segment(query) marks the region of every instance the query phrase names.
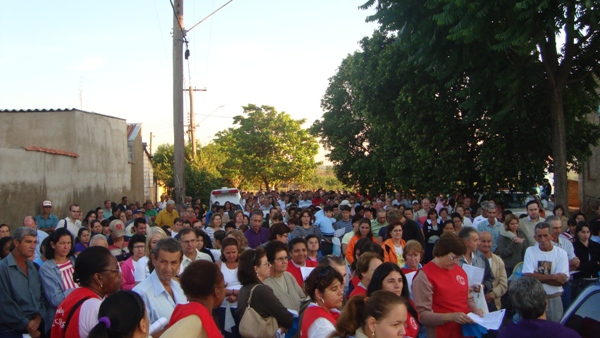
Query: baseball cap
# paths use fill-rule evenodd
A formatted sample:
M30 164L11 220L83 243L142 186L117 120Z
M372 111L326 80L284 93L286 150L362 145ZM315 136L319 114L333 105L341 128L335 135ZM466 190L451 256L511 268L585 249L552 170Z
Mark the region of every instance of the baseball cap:
M110 231L116 236L119 237L121 237L125 235L125 227L122 221L120 220L112 220L109 226Z
M142 209L136 209L138 210L134 210L132 214L134 215L137 214L145 214L145 211Z
M347 200L343 200L340 204L340 206L345 205L350 205L350 202Z
M412 202L413 206L415 204L419 204L421 203L417 200L413 200Z
M51 207L52 205L51 201L49 200L45 200L44 202L43 200L42 206L46 207L47 206Z
M167 205L174 205L175 203L175 201L173 200L168 200L167 203Z

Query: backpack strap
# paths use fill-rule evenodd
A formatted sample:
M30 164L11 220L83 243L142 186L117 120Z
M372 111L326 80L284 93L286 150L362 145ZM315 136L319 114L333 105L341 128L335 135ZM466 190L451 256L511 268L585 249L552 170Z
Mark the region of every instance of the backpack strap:
M64 220L64 224L63 228L67 229L68 224L68 220L66 217Z
M64 333L66 334L68 326L72 317L76 311L86 300L90 299L90 297L85 297L78 301L72 308L65 322Z

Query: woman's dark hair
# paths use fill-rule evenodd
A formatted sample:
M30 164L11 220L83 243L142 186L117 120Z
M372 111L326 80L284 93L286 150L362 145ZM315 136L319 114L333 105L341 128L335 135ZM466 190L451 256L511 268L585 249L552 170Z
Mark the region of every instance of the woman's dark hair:
M93 338L111 338L132 337L134 333L140 325L140 321L145 317L145 308L143 300L137 293L130 291L117 291L105 299L101 304L98 313L98 318L99 322L90 332L88 337Z
M204 260L197 260L188 265L181 275L180 282L181 287L188 298L193 298L202 299L214 293L217 283L222 282L224 278L218 266L214 263Z
M360 219L359 224L359 228L355 235L353 236L361 236L360 227L360 225L364 224L368 224L369 226L369 231L367 235L364 237L366 237L372 240L373 236L372 230L371 227L371 221L367 218L364 217Z
M360 255L367 252L371 252L375 253L381 257L383 257L383 250L381 246L377 243L370 240L371 241L366 241L360 245ZM358 240L357 243L358 245Z
M578 212L574 214L571 218L572 220L576 222L575 219L576 221L577 216L581 215L584 219L585 221L585 214L583 212L579 211Z
M279 222L273 224L270 229L269 237L269 241L271 241L276 240L278 235L283 236L281 235L289 234L290 232L289 228L283 222Z
M354 271L356 270L357 259L356 256L358 252L359 255L363 253L362 249L361 251L362 246L365 246L372 242L372 240L368 238L364 237L364 238L359 239L355 244L353 251L353 256L354 260L352 264L351 265L351 270Z
M556 205L553 210L553 211L554 216L556 214L556 210L560 209L561 211L562 209L563 215L564 216L566 216L565 213L564 207L561 205Z
M341 285L340 287L343 288L343 277L338 271L335 267L322 265L319 265L313 269L313 270L306 279L304 284L304 288L307 294L313 302L316 302L315 291L318 290L322 293L324 293L326 288L333 284L335 280L339 281Z
M357 261L355 273L356 277L357 275L361 281L363 277L363 273L367 272L369 269L370 263L373 259L377 259L382 260L381 256L377 255L376 253L370 252L366 252L362 253L362 251Z
M352 217L351 222L352 224L356 222L358 222L363 218L364 218L363 216L357 213Z
M98 217L97 214L96 210L89 210L83 220L86 224L89 222L88 219L90 215L94 214L96 217L96 218Z
M287 245L279 241L270 241L265 245L265 249L267 257L267 260L272 264L273 264L275 260L275 256L281 251L285 251L289 257L289 251Z
M358 295L349 299L344 308L336 324L336 332L331 336L346 337L350 335L354 335L358 328L364 328L368 318L372 317L379 321L387 316L394 306L401 304L405 306L408 305L406 299L397 295L392 292L380 290L375 292L368 297L364 295Z
M288 248L290 252L292 252L294 247L295 246L300 243L304 244L305 248L307 248L307 244L305 239L300 237L297 237L288 242Z
M145 246L146 240L146 236L144 235L138 234L134 234L130 239L128 243L128 248L130 253L134 252L133 251L133 248L136 243L144 243Z
M466 246L464 242L460 237L453 233L446 232L441 235L439 240L435 245L433 251L433 257L440 257L452 253L456 255L461 256L465 254L467 250ZM471 227L464 228L460 231L467 229Z
M300 222L300 226L302 224L301 220L304 214L305 214L309 215L311 219L310 222L312 225L313 218L313 214L308 210L307 209L303 209L299 214L298 220L299 218Z
M192 228L192 231L196 234L197 238L198 238L202 237L204 242L202 249L212 249L212 242L209 235L201 229L197 228Z
M577 241L578 239L579 241L578 234L584 227L587 227L591 234L591 235L595 235L593 232L592 227L586 222L581 221L577 223L575 232L574 237Z
M80 238L85 231L91 232L91 230L85 227L83 227L78 230L77 238L76 236L75 241L75 243L73 243L73 245L79 243L81 243ZM91 236L90 239L91 241Z
M109 265L113 256L107 248L99 246L95 246L86 249L80 253L75 262L75 265L73 277L74 282L78 283L82 286L89 286L93 279L94 274L103 272Z
M7 242L11 243L12 241L12 237L10 236L5 236L7 237L0 238L0 259L3 259L7 256L1 256L2 253L2 249ZM12 247L12 244L11 245Z
M246 285L254 283L261 283L254 268L259 265L262 258L266 256L266 251L260 246L253 250L246 250L241 254L239 258L238 269L238 279L242 285Z
M392 272L395 271L401 275L403 283L401 295L402 297L409 298L410 294L409 293L408 282L406 276L398 265L390 262L385 262L375 269L371 281L368 286L367 291L367 296L369 296L377 291L381 290L384 279ZM407 304L407 309L411 314L414 318L418 318L418 314L415 308L411 304Z
M52 246L52 243L55 244L59 242L60 238L67 236L71 239L71 248L66 257L72 257L74 254L74 245L73 238L70 232L65 228L58 228L48 236L50 239L45 248L44 256L47 259L54 259L55 250Z
M89 228L90 232L93 232L93 228L95 223L100 223L101 227L102 226L102 222L99 220L98 219L91 221L91 223L89 224Z
M427 214L427 218L429 218L430 215L434 215L438 216L438 213L435 208L431 208L431 210L430 208Z
M235 238L229 237L225 237L221 242L221 253L220 260L223 262L227 262L227 260L224 254L224 249L229 246L235 246L238 250L238 262L239 260L239 255L240 255L238 242Z
M235 222L234 221L230 221L225 224L224 229L225 231L229 231L227 230L230 229L235 230L236 228ZM219 231L223 231L221 230L216 230Z
M218 230L214 232L213 236L214 240L222 243L224 239L226 236L226 231L222 230Z

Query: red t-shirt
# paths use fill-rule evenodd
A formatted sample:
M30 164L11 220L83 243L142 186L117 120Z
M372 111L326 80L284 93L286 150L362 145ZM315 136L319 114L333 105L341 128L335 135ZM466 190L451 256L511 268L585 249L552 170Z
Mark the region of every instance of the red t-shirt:
M301 288L303 287L303 283L304 281L302 277L301 269L295 265L292 261L289 261L287 268L287 271L291 273L294 277ZM305 262L305 267L315 267L319 264L317 263L319 262L311 261L307 259Z

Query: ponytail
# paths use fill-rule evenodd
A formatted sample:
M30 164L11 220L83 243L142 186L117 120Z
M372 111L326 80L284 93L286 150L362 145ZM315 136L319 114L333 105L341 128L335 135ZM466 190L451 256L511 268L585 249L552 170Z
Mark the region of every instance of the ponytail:
M336 325L336 333L331 336L344 337L354 335L357 329L361 327L363 323L362 320L365 314L365 309L368 298L364 295L356 295L349 299L343 309Z

